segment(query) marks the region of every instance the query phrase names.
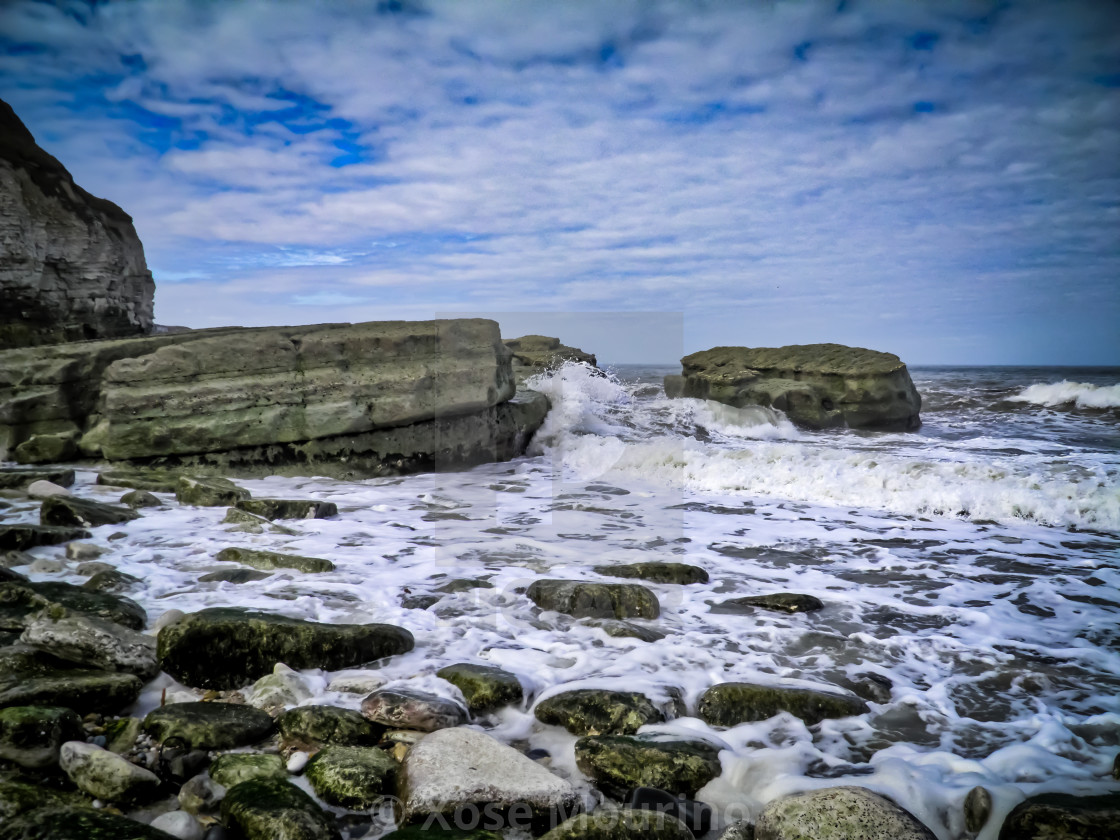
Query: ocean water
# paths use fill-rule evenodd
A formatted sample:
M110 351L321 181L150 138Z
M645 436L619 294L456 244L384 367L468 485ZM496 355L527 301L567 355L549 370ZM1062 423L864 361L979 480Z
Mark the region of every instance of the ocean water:
M778 412L664 398L661 377L680 368L622 367L604 376L570 364L530 383L551 397L554 408L525 458L462 472L348 482L315 477L240 481L257 497L317 498L338 504L337 518L286 523L297 535L230 533L219 509L166 507L147 510L139 521L95 530L108 561L144 582L133 594L155 619L165 610L236 604L329 622L390 621L414 632L417 649L379 665L384 679L456 696L433 672L452 662L486 662L517 673L532 698L525 708L508 708L482 725L500 740L549 750L554 770L585 785L573 758L574 736L534 722L531 703L556 692L585 686L644 691L656 700L680 689L690 708L710 684L736 680L846 691L875 680L881 693L865 715L808 726L789 715L718 731L689 716L647 730L705 738L722 746L723 773L698 794L723 818L753 816L774 796L852 782L892 796L944 840L967 837L961 803L972 786L983 785L994 795L994 814L979 838L994 840L1003 816L1027 795L1050 791L1097 794L1120 789L1110 775L1120 735L1120 369L914 368L924 423L919 433L800 432ZM648 623L668 635L653 643L608 636L585 621L537 610L523 592L539 576L608 581L590 567L652 560L690 562L710 572L708 585L649 585L661 599L662 618ZM327 574L278 573L250 584L198 583L199 576L223 567L213 555L231 544L329 558L338 568ZM801 615L712 613L711 606L730 597L774 592L805 592L823 600L824 610ZM429 610L404 609L400 598L429 592L454 579L483 579L489 586L446 595ZM319 701L357 708L361 697L326 690L332 674L306 672ZM83 469L75 492L111 502L123 491L94 485L95 472ZM156 705L163 689L183 690L163 676L141 697L136 713ZM19 502L5 513L33 521L36 507ZM38 577L82 582L72 568ZM44 548L37 556L62 557L62 548Z

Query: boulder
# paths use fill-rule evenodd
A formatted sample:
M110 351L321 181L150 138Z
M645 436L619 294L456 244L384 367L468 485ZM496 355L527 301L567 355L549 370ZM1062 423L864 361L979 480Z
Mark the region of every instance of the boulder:
M76 184L63 165L37 145L33 137L8 104L0 100L0 293L6 302L0 315L0 348L21 347L147 333L153 326L154 281L145 263L143 249L130 217L112 202L91 195Z
M150 712L143 721L142 729L161 743L174 739L194 749L210 750L235 748L257 743L273 732L274 726L272 718L266 713L251 706L222 702L184 702L165 705Z
M284 761L278 754L256 753L225 753L214 759L209 768L210 777L218 784L228 789L242 782L252 779L287 779L287 773Z
M317 805L310 795L289 782L276 779L254 779L242 783L229 790L222 803L221 810L223 822L239 831L248 840L341 840L341 836L334 824L334 820Z
M456 702L431 693L405 688L382 688L374 691L362 701L361 712L364 717L385 727L418 730L426 732L457 726L466 722L466 710Z
M22 631L41 610L48 608L57 613L59 608L66 611L103 619L133 630L140 630L146 624L147 616L142 607L131 599L107 593L92 591L83 587L61 582L6 581L0 583L0 629Z
M222 562L237 562L260 570L293 569L308 573L318 573L331 571L335 568L332 562L325 559L283 554L278 552L263 550L230 547L219 551L215 559Z
M175 487L176 500L181 504L199 506L229 506L250 498L250 492L227 479L218 477L178 476Z
M16 706L0 709L0 759L14 762L25 768L34 769L49 767L58 763L60 746L66 742L84 738L85 734L81 720L75 712L66 707Z
M338 515L336 503L311 500L267 499L241 499L234 504L236 508L269 520L282 519L302 519L325 518Z
M37 649L21 644L0 647L0 707L35 705L46 706L62 706L83 714L94 712L115 713L135 701L142 687L142 680L131 674L75 668Z
M694 840L694 835L688 827L678 819L668 814L653 810L624 808L616 810L600 809L591 814L580 815L558 826L544 835L540 840Z
M631 564L609 565L598 565L593 567L593 571L604 576L644 580L665 584L684 584L705 583L709 582L709 574L703 569L693 565L674 562L651 561Z
M40 521L42 525L64 527L87 528L110 524L119 524L138 519L139 515L133 509L110 505L70 495L54 495L43 500L40 510Z
M437 676L453 684L462 692L470 712L474 714L488 712L507 705L519 704L523 699L524 694L522 686L516 676L497 667L464 663L460 663L445 667L437 671Z
M272 673L258 679L247 693L247 703L263 710L274 716L283 711L286 706L298 704L310 698L314 692L306 677L282 663L278 663L274 668Z
M175 836L158 829L119 815L91 809L87 807L52 806L32 810L0 825L0 840L179 840Z
M73 485L76 477L73 469L61 468L0 468L0 489L17 489L26 488L36 481L45 481L63 487L69 487Z
M80 453L77 444L77 435L74 431L55 434L35 434L13 449L13 458L20 464L47 464L68 461L79 457Z
M1029 798L1015 807L1005 819L998 836L999 840L1083 840L1101 840L1108 837L1120 837L1120 795L1114 793L1095 796L1080 796L1058 793L1048 793Z
M322 705L312 705L293 708L281 714L275 721L284 741L305 744L333 744L349 746L375 746L385 728L368 720L356 711L339 707Z
M751 614L755 608L792 614L820 610L825 606L820 600L811 595L795 593L774 593L764 595L733 598L712 606L712 613L735 614Z
M715 726L731 727L744 722L765 720L781 712L788 712L811 726L827 718L839 718L863 714L869 711L867 704L857 697L816 690L736 682L713 685L701 695L697 707L697 716L709 724Z
M48 481L38 480L29 485L26 489L28 496L33 499L45 499L52 496L61 495L71 495L70 491L66 488Z
M115 569L99 570L91 575L86 582L82 584L82 588L98 592L117 593L126 591L142 581L138 578Z
M767 348L719 347L691 354L682 358L682 378L666 379L667 395L707 399L740 408L753 405L769 406L783 411L795 424L814 429L842 426L895 431L915 430L920 424L921 399L904 364L892 354L834 344L815 344Z
M345 808L361 810L368 809L384 795L395 792L399 764L386 751L373 747L330 745L317 752L306 765L305 773L317 795L327 803Z
M656 619L661 611L656 595L646 587L636 584L606 584L572 580L536 580L528 587L527 596L542 609L565 613L576 617L621 619L632 618Z
M198 578L199 582L226 582L239 585L265 579L272 576L268 573L254 569L225 569L205 574Z
M643 694L599 689L578 689L557 694L540 701L534 709L535 716L543 723L562 726L574 735L626 735L635 733L643 725L665 722L667 715Z
M132 490L122 495L120 503L126 505L130 508L135 510L140 508L153 507L157 507L162 505L161 500L153 494L144 490Z
M383 624L347 625L324 624L244 609L219 607L205 609L162 628L158 635L158 653L164 670L188 686L212 689L239 688L273 671L276 664L281 662L294 669L321 668L325 670L340 670L409 651L414 645L413 635L400 627Z
M90 532L79 528L47 526L28 524L0 524L0 551L24 551L36 547L62 544L77 539L86 539L91 536Z
M467 728L441 729L424 737L408 751L402 766L399 793L399 822L406 823L439 816L445 825L453 825L456 812L467 818L485 818L488 828L492 819L499 817L504 824L522 829L546 826L580 810L580 797L572 785L516 750L483 733Z
M146 682L159 673L160 668L156 653L156 639L102 618L55 609L44 611L28 621L21 637L23 643L44 649L53 656L88 667L134 674Z
M59 761L61 768L79 789L93 797L111 802L134 803L153 797L160 785L160 780L155 774L130 762L121 756L95 745L81 741L71 741L61 745Z
M632 638L649 643L655 642L666 637L666 633L655 629L630 622L611 619L593 619L585 622L590 626L600 629L609 636L615 638Z
M718 748L704 741L642 736L592 736L580 738L576 743L575 750L577 766L607 794L622 799L628 791L641 787L653 787L678 795L692 797L701 788L722 772Z
M886 798L867 789L853 786L841 786L786 796L771 802L764 809L755 826L755 840L799 840L806 837L824 840L858 837L864 840L934 840L937 836L907 811Z

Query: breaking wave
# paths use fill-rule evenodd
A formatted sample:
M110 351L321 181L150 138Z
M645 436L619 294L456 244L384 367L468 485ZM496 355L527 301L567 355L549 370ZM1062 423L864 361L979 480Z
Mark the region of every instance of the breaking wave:
M1120 407L1120 384L1106 386L1066 381L1055 383L1042 383L1031 385L1008 399L1015 402L1024 402L1047 407L1072 406L1082 409L1107 409Z

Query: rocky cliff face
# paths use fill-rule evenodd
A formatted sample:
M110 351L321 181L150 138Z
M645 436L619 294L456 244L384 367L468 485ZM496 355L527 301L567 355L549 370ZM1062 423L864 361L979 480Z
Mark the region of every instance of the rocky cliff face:
M88 339L145 334L152 328L154 284L131 218L112 202L92 196L76 184L61 163L41 149L8 104L0 101L0 328L0 349Z
M919 428L921 399L903 362L892 354L834 344L815 344L769 348L717 347L682 358L682 374L666 377L665 389L668 396L708 399L737 407L752 405L771 406L784 412L795 423L810 428L844 427L904 431Z

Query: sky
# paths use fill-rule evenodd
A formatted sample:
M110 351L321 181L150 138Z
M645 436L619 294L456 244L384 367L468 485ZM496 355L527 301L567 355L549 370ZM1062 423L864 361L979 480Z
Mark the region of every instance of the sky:
M896 353L909 364L1120 364L1120 3L1105 0L742 2L403 0L363 2L7 1L0 3L0 95L85 189L116 202L133 216L157 284L156 321L187 326L297 324L498 314L506 336L549 333L613 362L673 362L683 353L720 345L770 346L834 341Z

